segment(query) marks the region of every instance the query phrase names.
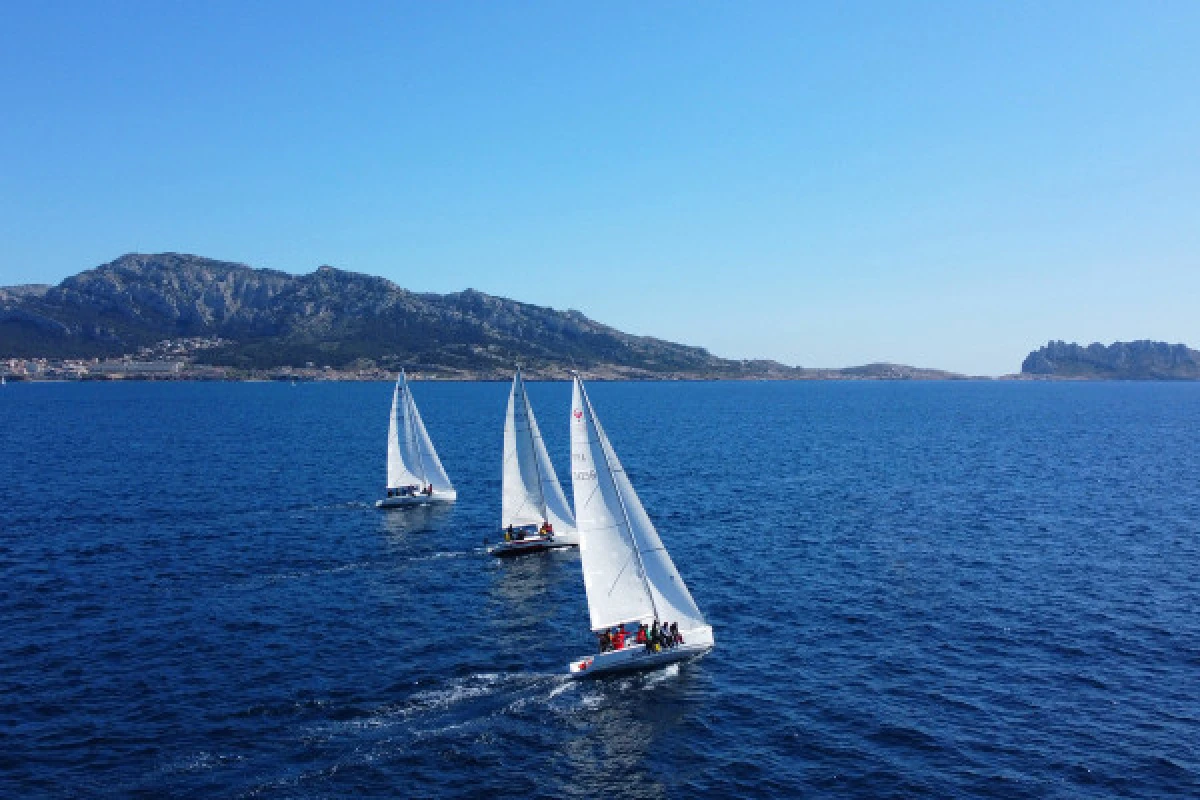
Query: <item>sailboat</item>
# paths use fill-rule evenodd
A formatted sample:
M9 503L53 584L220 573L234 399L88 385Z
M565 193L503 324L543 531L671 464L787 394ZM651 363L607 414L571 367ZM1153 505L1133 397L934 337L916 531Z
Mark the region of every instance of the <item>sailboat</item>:
M527 395L519 367L514 376L505 418L502 481L501 527L505 534L504 541L492 549L493 556L508 556L578 545L579 539L574 518L547 452Z
M440 461L411 394L403 369L397 380L393 395L388 437L386 497L375 502L379 509L454 502L457 494Z
M631 484L596 415L581 378L575 374L570 425L572 480L584 580L592 632L602 633L629 625L675 623L683 641L657 650L635 643L575 660L568 667L572 678L648 668L703 655L714 647L713 631L696 605Z

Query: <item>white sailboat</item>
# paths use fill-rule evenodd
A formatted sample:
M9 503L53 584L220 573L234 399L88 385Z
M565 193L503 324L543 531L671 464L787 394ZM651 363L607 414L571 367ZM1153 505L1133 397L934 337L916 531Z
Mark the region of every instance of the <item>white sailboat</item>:
M714 647L713 631L700 612L645 511L598 420L580 377L575 375L570 428L572 480L583 573L592 629L596 634L627 625L676 623L683 643L653 650L636 643L579 659L568 665L571 676L576 677L647 668L702 655Z
M394 389L388 436L386 497L376 502L376 507L389 508L455 502L456 492L441 463L420 415L402 369Z
M507 556L577 545L580 541L574 518L547 451L527 395L519 368L514 377L506 411L502 479L501 527L505 535L504 541L492 549L492 555Z

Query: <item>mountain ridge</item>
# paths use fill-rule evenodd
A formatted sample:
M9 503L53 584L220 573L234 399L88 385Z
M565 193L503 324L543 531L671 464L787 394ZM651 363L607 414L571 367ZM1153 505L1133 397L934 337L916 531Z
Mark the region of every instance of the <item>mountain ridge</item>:
M405 366L432 371L488 372L522 362L534 370L567 364L630 376L719 374L733 376L791 369L773 362L740 362L717 358L701 348L621 333L574 310L563 312L470 290L443 295L413 292L380 277L323 266L303 276L180 253L128 254L37 292L0 289L0 356L113 357L170 337L218 336L231 342L197 356L198 362L251 370L319 363L338 367L372 364L391 369Z
M299 275L170 251L157 254L131 253L67 278L56 286L0 287L0 357L113 358L166 339L217 336L223 344L195 353L195 363L252 371L317 364L341 368L411 369L445 376L484 377L504 375L518 362L531 374L560 374L571 367L614 378L814 379L819 378L916 379L964 377L953 373L889 364L873 364L844 369L804 369L769 360L739 360L716 357L704 348L624 333L572 309L561 311L469 289L447 294L413 292L384 278L322 265L311 273Z

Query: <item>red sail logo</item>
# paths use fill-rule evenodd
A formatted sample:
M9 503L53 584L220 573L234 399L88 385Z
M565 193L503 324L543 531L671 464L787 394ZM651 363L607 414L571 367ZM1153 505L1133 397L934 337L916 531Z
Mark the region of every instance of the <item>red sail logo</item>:
M583 416L583 412L580 410L574 410L573 415L576 420L581 420Z

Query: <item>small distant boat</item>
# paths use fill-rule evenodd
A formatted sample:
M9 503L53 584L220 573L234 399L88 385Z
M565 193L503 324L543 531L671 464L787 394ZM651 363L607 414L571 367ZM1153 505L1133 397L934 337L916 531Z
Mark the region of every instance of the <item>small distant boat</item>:
M388 436L386 497L375 502L377 508L393 508L454 502L457 494L440 461L408 387L405 373L401 371L394 389Z
M579 545L579 538L573 515L546 449L525 389L519 368L514 377L508 401L504 431L501 526L505 539L490 551L494 556L509 556Z
M702 655L714 647L713 633L693 599L643 507L594 412L581 378L575 375L570 426L572 482L584 580L592 630L598 634L627 625L676 623L683 642L655 651L637 643L576 660L569 665L569 673L574 678L649 668Z

